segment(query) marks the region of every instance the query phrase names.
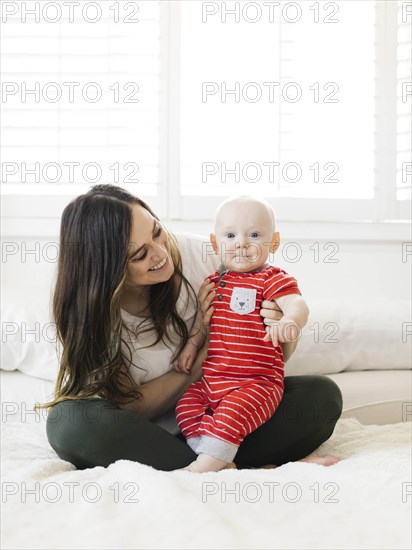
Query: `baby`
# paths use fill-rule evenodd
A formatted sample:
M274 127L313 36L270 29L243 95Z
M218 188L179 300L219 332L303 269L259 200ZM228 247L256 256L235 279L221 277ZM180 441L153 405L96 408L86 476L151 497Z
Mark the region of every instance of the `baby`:
M284 361L282 349L278 342L296 342L301 328L307 323L308 308L300 292L295 279L282 270L267 263L268 256L279 248L280 235L275 230L274 214L270 205L264 201L249 197L230 198L221 204L216 214L215 231L210 237L214 252L220 256L221 266L209 279L215 283L216 294L213 300L213 314L210 325L210 341L207 357L202 365L203 377L189 387L176 405L176 419L188 445L198 454L197 459L184 469L195 472L217 471L235 466L233 462L239 446L245 437L264 423L273 415L282 398L284 386ZM195 352L203 343L203 337L199 329L202 319L198 315L188 343L173 366L178 370L188 370L194 358ZM276 300L284 315L281 320L266 329L259 312L262 300Z

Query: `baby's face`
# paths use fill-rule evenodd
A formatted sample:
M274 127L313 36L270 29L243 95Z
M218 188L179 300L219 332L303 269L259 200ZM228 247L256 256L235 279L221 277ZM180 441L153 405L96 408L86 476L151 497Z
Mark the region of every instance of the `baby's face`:
M241 272L249 272L260 268L265 264L270 253L275 251L279 244L279 234L274 231L274 224L272 215L266 206L260 202L240 200L230 202L222 207L218 212L215 225L215 234L211 234L211 239L215 252L219 254L221 262L230 270Z

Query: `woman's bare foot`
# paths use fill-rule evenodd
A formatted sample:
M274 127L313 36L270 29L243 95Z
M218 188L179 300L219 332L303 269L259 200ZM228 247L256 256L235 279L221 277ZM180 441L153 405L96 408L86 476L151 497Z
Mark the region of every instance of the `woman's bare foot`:
M178 470L184 470L197 473L202 473L212 471L216 472L225 469L236 469L236 465L234 462L228 463L224 461L204 454L200 454L197 459L185 468L181 468ZM323 457L314 456L312 457L307 457L298 461L299 462L313 463L324 466L330 466L337 463L341 460L333 455L327 455ZM260 467L254 467L250 469L273 469L278 467L274 464L267 464Z
M316 456L312 457L308 457L300 460L297 462L303 462L312 463L325 466L330 466L340 461L340 459L333 455L327 455L323 457L318 457ZM251 468L254 469L273 469L278 467L274 464L269 464L259 467Z
M216 472L225 469L236 469L236 466L234 462L229 463L220 459L219 459L202 453L198 455L197 459L186 467L178 470L184 470L197 473L211 472Z
M319 464L317 465L329 466L333 465L340 461L340 458L337 457L333 455L327 455L323 457L312 456L314 457L308 457L300 460L299 462L305 462Z

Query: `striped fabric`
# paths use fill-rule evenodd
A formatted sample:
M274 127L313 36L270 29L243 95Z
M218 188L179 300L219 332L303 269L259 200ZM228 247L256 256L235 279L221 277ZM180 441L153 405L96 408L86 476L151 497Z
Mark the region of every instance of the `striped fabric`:
M198 382L191 385L177 404L176 417L180 428L186 439L203 435L211 436L239 446L245 436L256 429L270 418L280 403L283 393L284 362L281 346L274 347L272 342L262 342L266 332L260 312L262 299L272 300L290 294L301 294L295 279L279 268L265 265L260 271L241 273L232 271L218 272L209 277L215 284L216 295L213 304L214 310L210 330L210 343L207 357L203 364L203 378Z

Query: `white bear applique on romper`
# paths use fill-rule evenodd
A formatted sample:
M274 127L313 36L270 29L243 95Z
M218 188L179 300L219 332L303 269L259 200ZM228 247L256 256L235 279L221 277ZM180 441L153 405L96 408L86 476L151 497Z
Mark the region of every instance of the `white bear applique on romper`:
M245 315L251 313L255 310L256 304L256 289L245 288L239 287L234 287L232 293L230 303L230 307L232 311L240 315Z

